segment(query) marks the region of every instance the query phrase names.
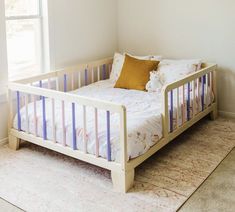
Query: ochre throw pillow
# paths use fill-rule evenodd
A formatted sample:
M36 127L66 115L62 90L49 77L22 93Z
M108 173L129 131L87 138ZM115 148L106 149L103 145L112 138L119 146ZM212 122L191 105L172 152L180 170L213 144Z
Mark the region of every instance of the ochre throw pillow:
M114 87L117 88L132 89L144 91L146 85L149 80L151 71L156 70L159 63L159 61L144 60L140 60L132 57L128 55L126 55L122 70L120 76L117 81Z

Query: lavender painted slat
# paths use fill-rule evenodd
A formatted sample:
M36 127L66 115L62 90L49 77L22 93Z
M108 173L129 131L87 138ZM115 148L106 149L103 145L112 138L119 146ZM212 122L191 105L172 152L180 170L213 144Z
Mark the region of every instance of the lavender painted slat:
M75 150L77 149L76 136L76 127L75 112L75 103L72 103L72 126L73 140L73 146L72 144L73 150Z
M64 74L64 92L67 92L67 76L68 75Z
M46 124L47 126L46 121L46 107L45 102L45 98L43 95L42 100L42 109L43 123L43 139L46 140L47 140L47 127Z
M85 69L85 86L89 85L88 84L88 71L89 70Z
M106 78L106 65L104 63L102 71L102 79L105 80Z
M19 91L15 92L17 93L17 122L18 130L21 131L21 121L20 106L20 92Z
M188 86L187 93L188 91L187 95L188 93L187 104L187 119L189 122L190 118L190 83L188 83Z
M204 111L204 100L205 92L204 94L205 82L205 76L203 76L202 79L202 94L201 98L202 106L202 111Z
M107 126L107 160L110 161L111 161L111 148L110 133L110 111L108 111L106 112Z
M43 87L42 84L42 80L40 80L39 83L39 87L42 88ZM42 96L39 97L41 101L42 97Z
M170 93L170 132L173 132L173 90L171 90Z

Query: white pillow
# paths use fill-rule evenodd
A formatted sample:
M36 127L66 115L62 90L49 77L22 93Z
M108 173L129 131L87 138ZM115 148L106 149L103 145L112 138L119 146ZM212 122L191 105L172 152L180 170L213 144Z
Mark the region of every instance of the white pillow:
M125 60L125 56L127 53L122 54L118 53L115 53L112 66L111 75L110 73L110 78L114 84L118 79L119 77ZM140 60L150 60L152 56L132 56L133 55L127 54L129 55L132 57L133 57Z
M181 64L185 64L192 65L196 66L196 71L200 70L201 69L202 61L201 59L188 59L178 60L174 59L176 60L170 59L163 59L162 61L161 59L161 64L170 65Z
M164 85L172 83L179 80L192 73L196 71L197 71L197 66L196 66L193 64L182 63L170 64L160 63L157 70L162 80Z

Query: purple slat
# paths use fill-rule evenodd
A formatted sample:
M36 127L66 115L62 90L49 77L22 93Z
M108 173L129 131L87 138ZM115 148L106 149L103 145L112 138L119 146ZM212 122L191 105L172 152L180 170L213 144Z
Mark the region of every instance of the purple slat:
M64 92L67 92L67 76L68 75L64 74Z
M106 112L107 126L107 160L110 161L111 161L111 148L110 133L110 111L108 111Z
M18 91L16 92L17 96L17 122L18 130L21 131L21 121L20 106L20 92Z
M189 122L190 118L190 83L188 83L188 87L187 92L188 96L187 101L187 119Z
M73 145L72 143L73 150L76 150L77 149L76 136L76 127L75 112L75 103L72 103L72 131L73 137L72 135L73 141L72 139Z
M204 90L205 86L205 82L206 80L204 75L202 78L202 94L201 98L202 106L202 111L204 111L204 97L205 95Z
M88 84L88 71L89 70L85 69L85 86L89 85Z
M43 87L42 84L42 80L40 80L39 83L39 87L42 88ZM40 96L40 101L42 98L42 96Z
M104 63L102 71L102 79L105 80L106 78L106 65Z
M45 102L45 98L43 95L42 100L42 111L43 121L42 119L43 123L43 139L46 140L47 140L47 130L46 115L46 107Z
M173 90L171 90L170 95L170 132L173 132Z

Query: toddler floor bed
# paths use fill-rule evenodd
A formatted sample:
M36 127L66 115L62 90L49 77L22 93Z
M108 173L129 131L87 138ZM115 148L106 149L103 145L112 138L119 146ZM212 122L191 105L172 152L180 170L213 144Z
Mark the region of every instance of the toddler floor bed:
M113 58L106 59L76 66L9 83L9 144L11 148L17 150L21 139L50 149L110 170L113 183L116 190L125 192L132 187L134 179L134 169L140 164L188 128L208 114L214 119L217 113L216 78L216 64L203 64L202 69L182 79L164 87L162 93L151 93L140 91L113 88L113 83L109 78Z

